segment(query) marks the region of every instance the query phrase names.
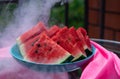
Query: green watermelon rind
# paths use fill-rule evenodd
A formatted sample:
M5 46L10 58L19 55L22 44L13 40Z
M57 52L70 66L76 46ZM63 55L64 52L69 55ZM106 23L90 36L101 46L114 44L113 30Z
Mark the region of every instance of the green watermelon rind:
M68 59L73 59L73 57L70 53L66 52L66 56L65 54L64 56L61 60L60 58L59 61L52 63L46 63L49 64L58 64L69 63L71 60L68 61ZM24 60L31 62L31 61L28 57L24 56ZM46 64L44 63L38 63L41 64Z
M95 53L96 49L93 44L92 47L91 45L92 51L91 55L86 58L82 60L77 61L68 63L56 64L43 64L29 61L25 61L27 60L23 59L23 55L22 57L21 54L19 50L19 48L17 44L16 44L12 46L11 50L10 50L13 57L18 60L26 63L39 65L48 66L56 66L60 65L58 66L66 65L70 65L80 63L88 60L91 59L96 52ZM16 54L16 52L17 52L17 53Z
M68 62L72 62L77 60L81 60L82 58L86 58L88 56L81 53L81 52L75 57L73 57L70 53L66 51L67 53L66 52L65 57L64 55L62 59L58 59L58 61L54 64L58 64L62 63L66 62L64 63ZM25 47L24 42L23 44L20 37L18 37L17 40L17 44L19 45L20 51L25 60L29 61L28 60L28 59L29 58L25 57L26 55L26 51L24 47ZM88 50L91 49L87 46L86 41L83 47L85 51L86 50L87 50L90 52L92 52ZM68 59L71 59L71 61L68 61Z
M64 58L59 60L61 61L56 62L55 64L67 63L69 58L71 58L71 54L70 54L67 52L65 56L66 57L62 57Z
M71 61L74 57L71 55L60 64L65 63L70 63Z
M80 53L70 61L72 61L72 62L77 60L81 58L82 57L86 58L86 56L81 53Z
M84 55L81 55L80 57L74 60L71 61L74 62L82 60L86 58Z
M26 57L24 46L24 44L20 44L22 45L18 45L19 47L20 52L24 59L25 55Z
M22 42L19 36L16 40L18 42L15 42L19 45L23 43Z

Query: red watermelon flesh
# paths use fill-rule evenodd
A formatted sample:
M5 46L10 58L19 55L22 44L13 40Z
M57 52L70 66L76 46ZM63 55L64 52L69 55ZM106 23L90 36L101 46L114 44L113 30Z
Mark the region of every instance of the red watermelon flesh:
M75 28L74 27L70 27L72 28L69 28L69 31L72 36L73 39L75 39L75 41L74 45L78 45L76 46L80 48L79 49L84 53L85 56L84 46L83 48L83 41L82 43L81 39L79 39L78 35Z
M42 33L41 35L40 33L40 38L39 39L30 50L25 57L25 59L35 62L39 63L50 64L59 64L65 61L70 57L71 57L71 54L69 53L64 49L56 43L51 39L44 33Z
M32 28L26 32L22 34L22 35L17 38L17 42L19 45L29 40L30 39L31 39L37 35L44 31L46 31L46 29L45 25L41 22L40 22Z
M73 60L72 61L72 62L80 60L86 58L87 55L86 54L82 46L80 47L82 48L78 47L78 44L80 43L75 43L77 44L74 44L73 48L74 48L78 49L74 51L76 52L80 52L78 53L77 53Z
M22 55L25 56L28 51L33 47L34 43L38 40L41 33L39 35L33 36L34 37L30 39L20 45L19 46L20 50ZM49 37L53 37L51 36L55 35L55 33L59 31L59 27L55 25L53 26L49 29L46 30L48 31L42 31L45 32Z
M76 32L76 29L74 27L70 27L69 30L70 34L72 35L72 39L75 39L74 47L79 49L79 52L83 54L82 55L86 57L86 55L83 45L82 41L80 40Z
M74 41L72 41L73 43L74 44L78 42L79 40L80 42L80 40L76 32L76 29L74 27L70 27L69 29L69 33L71 36L70 35L71 39L74 39Z
M87 33L85 29L81 27L79 27L79 29L81 32L84 38L85 37L87 36Z
M53 26L49 29L47 31L47 35L50 37L54 36L60 29L58 26L55 25Z
M28 51L29 53L29 51L33 46L35 42L37 42L40 36L41 35L39 35L35 36L35 37L30 39L26 42L25 42L20 45L19 46L20 51L23 57L25 56Z
M56 35L52 37L53 40L62 47L70 53L71 53L71 56L72 54L75 58L76 59L81 56L83 55L87 56L86 55L82 53L78 46L73 46L77 43L76 40L75 38L74 40L74 36L70 33L68 28L66 27L65 27L61 29Z
M85 51L87 56L90 56L92 54L92 50L90 41L88 36L85 31L82 30L82 32L80 28L78 28L76 32L77 32L78 35L81 40Z
M85 41L87 45L89 50L92 51L90 40L88 35L87 37L86 35L85 40Z
M84 49L87 49L88 48L86 44L85 39L82 33L81 34L81 29L79 27L76 31L78 36L82 43L84 47Z

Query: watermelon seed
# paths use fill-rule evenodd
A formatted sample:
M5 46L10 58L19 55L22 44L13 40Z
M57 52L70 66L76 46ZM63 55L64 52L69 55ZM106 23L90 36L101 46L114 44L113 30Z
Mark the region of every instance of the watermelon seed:
M41 47L41 45L39 44L37 44L37 47Z
M57 40L57 44L60 44L59 40L58 42Z
M34 43L38 41L38 39L37 39L30 45L34 46Z
M38 52L38 50L35 50L36 55Z
M31 46L34 46L34 43L32 43Z

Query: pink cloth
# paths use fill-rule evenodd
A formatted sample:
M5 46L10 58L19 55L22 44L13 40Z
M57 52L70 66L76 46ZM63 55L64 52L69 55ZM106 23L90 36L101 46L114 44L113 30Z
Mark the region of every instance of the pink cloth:
M93 42L91 43L97 48L96 51L96 52L92 60L91 61L85 68L80 79L120 79L120 59L113 53L107 50L101 46Z
M91 42L96 48L96 52L93 58L90 62L85 68L83 71L83 72L80 79L120 79L120 59L113 53L107 50L101 46L93 42ZM57 74L56 75L52 74L42 73L42 74L41 76L40 72L37 72L33 70L31 70L21 65L15 60L12 57L9 52L10 51L10 47L6 47L8 48L4 48L0 49L0 79L68 79L68 75L67 73L63 73Z

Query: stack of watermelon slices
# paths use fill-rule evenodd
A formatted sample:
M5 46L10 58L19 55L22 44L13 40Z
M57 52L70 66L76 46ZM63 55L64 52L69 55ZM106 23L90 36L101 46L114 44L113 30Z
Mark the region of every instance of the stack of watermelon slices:
M87 34L86 30L80 27L81 28L76 29L73 27L67 28L66 26L62 28L59 27L55 25L49 28L46 28L44 24L41 22L39 22L39 23L29 30L17 38L17 43L19 47L21 53L25 60L34 62L38 63L49 64L57 64L64 63L73 62L84 59L85 58L89 55L90 55L92 51L91 48L90 40Z

